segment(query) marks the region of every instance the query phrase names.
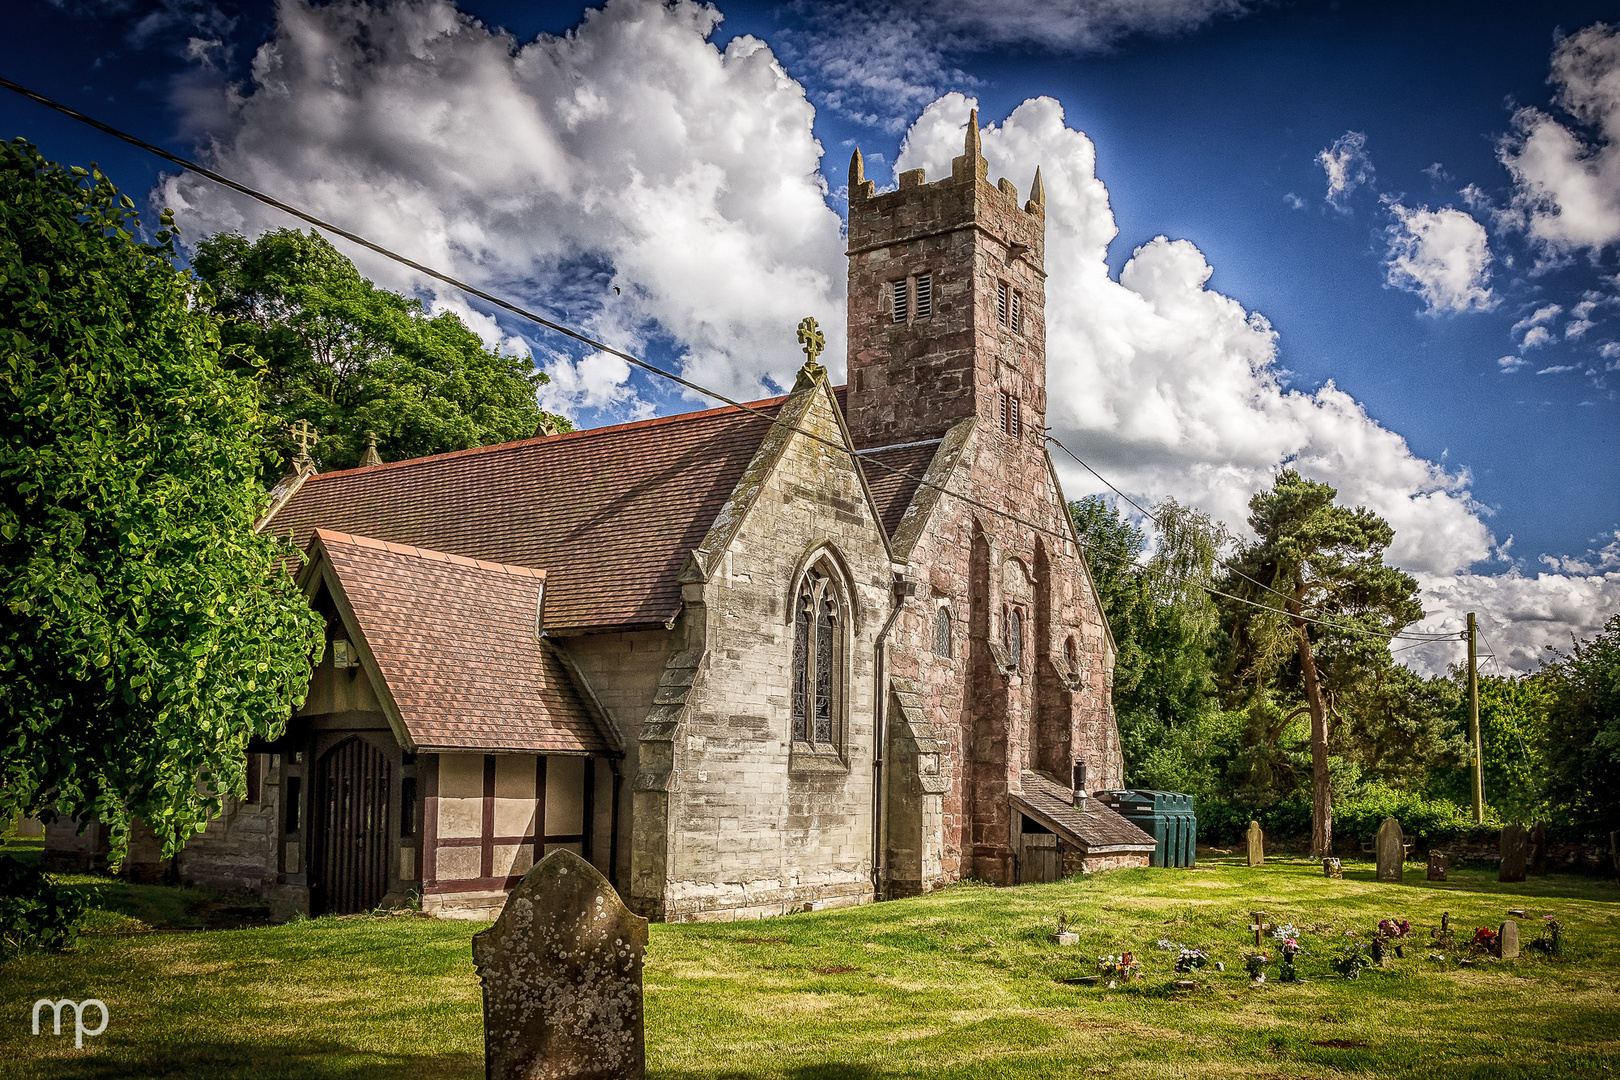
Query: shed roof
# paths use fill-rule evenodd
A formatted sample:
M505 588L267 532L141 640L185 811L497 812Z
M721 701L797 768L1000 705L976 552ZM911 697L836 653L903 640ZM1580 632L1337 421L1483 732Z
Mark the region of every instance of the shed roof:
M318 528L310 543L311 573L329 564L340 604L348 609L413 746L419 749L465 749L558 754L600 754L617 752L611 732L578 690L556 653L536 635L537 606L548 575L535 569L489 562Z
M1078 847L1083 853L1140 851L1151 852L1157 847L1154 838L1096 798L1086 798L1084 810L1074 807L1073 790L1029 769L1021 772L1021 791L1010 796L1017 808Z

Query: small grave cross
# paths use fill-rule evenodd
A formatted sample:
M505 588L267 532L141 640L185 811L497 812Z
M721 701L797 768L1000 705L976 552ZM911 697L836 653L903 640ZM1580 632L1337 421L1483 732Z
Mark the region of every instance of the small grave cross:
M1255 943L1256 947L1264 946L1264 936L1265 932L1274 928L1273 924L1266 922L1269 913L1261 911L1251 912L1252 923L1248 928L1255 933Z

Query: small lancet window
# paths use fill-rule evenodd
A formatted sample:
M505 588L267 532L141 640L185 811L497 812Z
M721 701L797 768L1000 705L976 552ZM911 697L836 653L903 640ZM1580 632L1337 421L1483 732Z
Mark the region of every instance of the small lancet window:
M998 325L1007 326L1009 321L1009 297L1010 291L1008 285L1004 282L997 282L997 302L996 313Z
M1006 392L1001 392L999 400L999 425L1002 433L1016 439L1020 437L1021 429L1020 402L1018 398Z
M1017 607L1007 607L1005 623L1005 646L1009 663L1015 669L1021 669L1023 651L1021 615Z
M916 278L916 294L914 318L919 319L929 318L932 313L932 303L933 299L931 275L924 275Z
M829 745L833 744L835 708L841 677L841 623L838 595L831 579L824 573L812 571L806 575L796 598L795 609L792 679L792 737L794 741Z
M951 655L951 620L949 608L941 607L936 613L934 625L934 631L933 650L936 656L948 659Z
M1010 300L1010 308L1009 325L1015 333L1023 334L1021 294L1012 290Z
M891 283L892 301L892 322L897 323L906 323L910 315L908 282L904 279Z

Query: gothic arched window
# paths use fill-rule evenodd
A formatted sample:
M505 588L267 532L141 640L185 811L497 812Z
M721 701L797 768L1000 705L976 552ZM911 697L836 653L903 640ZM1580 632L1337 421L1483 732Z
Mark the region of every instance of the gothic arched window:
M1006 611L1005 626L1005 646L1009 663L1014 670L1021 668L1023 650L1022 633L1022 619L1018 608L1009 606Z
M842 623L837 589L828 574L814 569L805 575L795 600L792 682L792 737L794 741L832 745L837 702L842 680Z
M937 610L934 625L933 650L936 656L946 658L951 657L951 618L949 608L942 607Z

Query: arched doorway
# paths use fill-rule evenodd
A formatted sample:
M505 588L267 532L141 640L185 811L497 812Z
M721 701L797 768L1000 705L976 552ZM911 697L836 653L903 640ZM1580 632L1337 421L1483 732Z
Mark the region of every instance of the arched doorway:
M326 752L319 760L312 810L316 848L312 862L311 907L314 914L351 914L376 908L388 891L392 834L389 827L391 764L383 752L359 737L351 737Z

